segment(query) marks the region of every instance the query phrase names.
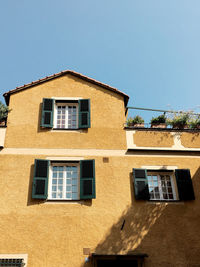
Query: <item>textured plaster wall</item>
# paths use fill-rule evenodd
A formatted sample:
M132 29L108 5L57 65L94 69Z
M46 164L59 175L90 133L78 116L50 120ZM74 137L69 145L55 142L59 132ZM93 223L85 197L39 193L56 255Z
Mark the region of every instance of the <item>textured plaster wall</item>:
M8 125L5 143L5 147L25 147L54 148L91 148L122 149L126 148L126 141L123 129L125 120L124 97L118 94L69 75L66 75L33 87L15 94L11 95L9 108L11 111L8 116ZM50 98L52 97L76 97L89 98L91 101L91 128L79 131L52 131L48 129L40 129L41 115L41 104L43 98Z
M57 266L90 267L90 263L85 264L85 255L83 255L83 248L91 248L91 252L111 254L127 253L131 251L150 255L146 260L146 267L164 266L178 266L183 267L198 266L200 251L200 182L199 157L170 156L164 157L160 154L151 157L132 155L120 157L115 156L109 157L109 162L103 161L103 157L85 157L90 159L94 158L96 167L96 199L89 201L85 201L54 203L31 199L31 191L34 159L38 157L34 155L0 155L0 186L1 190L0 203L0 254L7 253L28 253L28 267L52 267ZM171 203L154 203L146 201L135 201L134 197L132 179L132 168L139 168L145 165L155 165L159 166L168 165L180 168L190 168L196 197L195 201ZM125 220L124 229L120 230L124 219ZM39 157L44 159L49 155L43 155Z
M181 142L184 147L199 148L200 146L200 132L196 132L192 133L182 133L181 138Z
M134 139L134 143L136 146L149 147L172 147L173 143L174 144L173 140L173 136L168 132L147 131L136 131L136 132L133 137Z

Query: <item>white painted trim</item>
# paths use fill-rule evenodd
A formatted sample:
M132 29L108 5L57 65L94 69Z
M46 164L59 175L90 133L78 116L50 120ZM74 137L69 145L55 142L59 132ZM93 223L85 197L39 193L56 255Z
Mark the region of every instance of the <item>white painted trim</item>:
M182 145L181 140L181 134L183 133L177 132L171 132L169 133L173 136L173 140L174 144L170 147L145 147L137 146L134 142L134 135L136 132L136 130L128 130L127 132L126 130L126 134L127 148L130 149L140 149L157 150L173 150L186 151L184 150L190 151L191 149L192 148L187 148ZM199 147L197 150L198 151L200 151Z
M149 170L147 169L154 170L174 170L179 168L176 166L167 166L163 165L159 166L155 166L145 165L146 166L141 166L141 168L143 168Z
M146 153L146 151L142 151L143 153L144 154L138 153L137 154L137 150L133 151L133 154L129 153L130 154L126 154L128 150L114 150L92 149L55 149L35 148L5 148L1 150L0 151L0 155L32 155L37 156L35 155L55 156L53 157L60 156L71 157L75 156L81 157L96 156L109 157L107 156L120 157L130 157L155 158L162 158L160 157L167 158L200 158L200 156L191 155L185 156L187 155L173 155L173 149L171 154L167 155L157 154L159 155L151 155L150 153ZM186 152L188 151L184 150L182 150ZM196 150L199 151L200 153L200 150Z
M136 147L132 149L136 150L140 150L155 151L164 151L162 150L167 151L185 151L183 152L191 151L195 151L200 152L200 148L185 148L185 147L178 149L180 148L173 147L175 148L171 147ZM127 149L131 149L133 148L129 148Z
M131 148L129 149L133 148L136 148L136 144L134 142L134 135L136 131L132 130L133 131L126 131L126 138L127 144L127 148Z
M76 100L83 99L83 97L51 97L51 99L60 100Z
M25 263L24 267L27 267L28 258L28 254L0 254L0 258L3 259L18 259L23 258L24 260L24 265Z
M84 160L84 157L48 157L45 159L52 161L77 161Z

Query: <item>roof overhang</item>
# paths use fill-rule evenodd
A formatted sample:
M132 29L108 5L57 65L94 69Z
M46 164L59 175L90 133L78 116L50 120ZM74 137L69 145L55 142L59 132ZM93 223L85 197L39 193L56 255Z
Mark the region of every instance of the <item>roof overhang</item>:
M102 83L94 79L90 78L86 76L71 70L66 70L46 77L32 82L16 88L5 93L3 95L5 99L6 104L9 105L9 103L10 95L37 85L51 80L65 75L68 74L72 75L81 79L99 86L106 89L114 92L124 97L124 104L126 108L129 98L129 96L115 88L108 85L104 83Z

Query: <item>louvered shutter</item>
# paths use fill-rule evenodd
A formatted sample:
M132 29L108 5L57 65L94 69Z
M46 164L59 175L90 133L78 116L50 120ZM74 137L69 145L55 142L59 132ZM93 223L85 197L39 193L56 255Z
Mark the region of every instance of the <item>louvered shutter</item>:
M192 181L189 169L176 169L175 172L176 179L179 196L179 200L194 200L195 198Z
M80 199L92 199L96 197L95 188L95 160L81 160L80 163Z
M41 125L42 127L51 128L53 127L53 121L54 105L54 99L47 98L43 98L42 111Z
M82 99L78 101L79 107L79 128L90 128L90 99Z
M32 198L35 199L47 199L48 186L49 168L49 164L50 164L49 160L45 160L35 159L34 172L33 184L32 191Z
M133 171L134 186L135 196L136 200L149 200L150 198L148 186L147 175L147 170L145 169L138 169L134 168Z

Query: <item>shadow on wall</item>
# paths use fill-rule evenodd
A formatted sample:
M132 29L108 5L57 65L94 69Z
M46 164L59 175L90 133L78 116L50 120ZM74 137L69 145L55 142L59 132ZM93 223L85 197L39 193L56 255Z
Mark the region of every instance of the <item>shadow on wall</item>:
M98 254L115 254L144 253L148 254L148 258L145 259L145 267L152 266L170 267L175 266L185 267L200 266L199 262L200 248L200 207L199 203L200 183L200 167L192 177L196 200L193 201L168 203L158 203L147 201L137 201L133 200L132 204L124 211L116 223L109 229L104 238L92 251ZM88 267L92 266L92 263L83 263L82 267ZM133 197L133 188L131 185L132 195Z

